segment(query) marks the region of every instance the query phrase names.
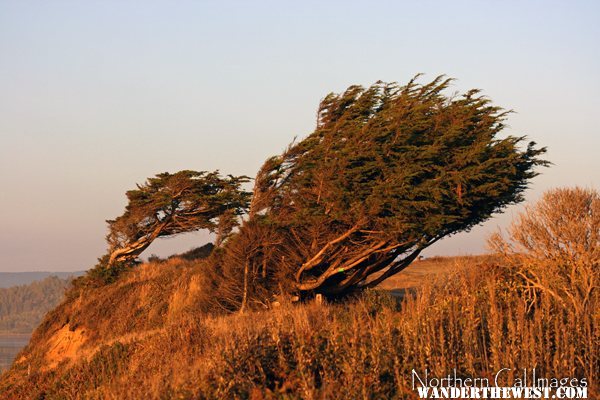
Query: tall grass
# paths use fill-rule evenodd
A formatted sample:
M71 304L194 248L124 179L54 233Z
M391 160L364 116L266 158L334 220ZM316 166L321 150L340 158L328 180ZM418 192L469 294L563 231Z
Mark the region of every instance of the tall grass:
M94 341L95 348L75 361L66 360L56 369L24 376L26 365L16 364L0 386L7 398L95 398L99 399L178 398L303 398L307 399L414 398L410 371L430 371L431 376L445 376L455 367L461 376L492 377L500 368L511 368L513 373L535 367L539 376L588 378L592 397L597 395L598 347L598 312L575 316L573 309L565 307L552 296L541 293L533 304L519 277L512 268L489 264L459 269L436 281L426 282L414 296L409 296L400 304L383 292L369 292L348 304L285 304L276 309L236 315L206 317L201 313L187 313L185 296L188 286L181 286L164 297L173 299L160 324L128 336L120 332L110 341ZM151 269L142 269L126 286L135 280L148 281ZM142 291L133 289L130 296L142 296ZM595 294L592 300L597 309L598 300ZM151 299L146 291L145 302ZM113 316L117 321L125 316Z

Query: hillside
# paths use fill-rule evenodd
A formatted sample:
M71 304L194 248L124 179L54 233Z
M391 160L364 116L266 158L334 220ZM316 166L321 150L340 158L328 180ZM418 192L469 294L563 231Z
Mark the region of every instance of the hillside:
M70 279L62 279L55 276L51 276L42 280L25 285L16 286L8 288L0 288L0 333L31 333L39 324L46 313L58 305L62 299L65 291L69 284Z
M580 323L568 330L551 321L574 320L570 310L562 308L553 298L543 296L528 310L525 293L515 291L516 277L490 260L474 258L425 260L417 262L404 273L407 277L418 273L410 268L447 271L437 277L424 273L417 290L400 304L381 291L370 291L343 304L292 304L284 302L277 307L240 314L228 314L209 307L214 294L204 290L209 284L205 261L175 259L145 264L121 275L117 281L104 287L73 291L67 299L47 316L10 370L0 378L0 398L132 399L151 398L254 398L413 398L410 380L411 369L429 369L438 375L453 367L470 376L486 376L507 365L538 365L539 370L549 375L586 376L593 381L599 361L590 328L598 323L598 314L580 315ZM402 281L401 274L393 285L399 288L414 287L414 281Z

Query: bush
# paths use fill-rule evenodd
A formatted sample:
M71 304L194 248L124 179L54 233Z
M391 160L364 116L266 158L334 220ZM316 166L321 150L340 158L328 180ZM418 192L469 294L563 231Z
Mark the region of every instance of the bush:
M596 190L577 188L565 188L548 191L538 203L527 208L517 219L510 228L511 240L506 240L499 234L495 234L490 240L491 247L501 254L506 264L513 267L522 280L530 296L530 301L534 301L542 294L551 296L563 306L572 308L577 315L593 312L592 297L598 289L600 273L600 195Z

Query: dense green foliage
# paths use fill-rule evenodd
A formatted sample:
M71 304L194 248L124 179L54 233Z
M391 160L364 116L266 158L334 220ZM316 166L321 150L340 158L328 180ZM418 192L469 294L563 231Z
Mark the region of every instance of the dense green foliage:
M109 222L109 253L90 274L92 280L101 284L112 282L122 269L126 269L157 238L203 229L216 233L215 253L211 260L212 288L222 300L222 306L230 310L243 309L250 304L266 306L278 296L324 294L329 297L344 296L353 291L373 286L404 269L426 248L446 236L470 229L512 204L522 201L522 194L539 166L548 164L539 157L545 150L525 141L525 137L501 136L508 112L494 105L477 90L471 90L462 95L446 95L451 79L439 77L430 83L420 84L413 79L406 85L379 82L368 88L353 85L341 94L330 94L320 103L316 130L304 139L289 146L283 154L267 159L257 176L252 197L240 187L248 177L221 177L218 172L183 171L159 174L127 193L128 204L123 215ZM240 218L249 208L249 216L234 234Z
M250 194L239 188L248 178L231 176L221 177L218 171L212 172L183 170L173 174L162 173L148 179L146 183L126 193L129 201L123 214L116 219L107 221L109 225L109 232L107 239L109 246L109 256L108 264L112 266L115 262L135 260L156 238L204 229L217 233L217 241L223 241L237 224L237 217L246 211Z
M70 280L66 279L61 279L54 276L51 276L41 281L37 281L28 285L24 285L7 288L0 288L0 332L23 333L29 333L33 331L42 320L46 313L58 305L62 298Z
M237 275L245 275L242 302L253 289L258 295L265 284L278 289L284 281L301 293L314 291L330 295L343 294L355 289L371 286L405 268L424 249L443 237L469 229L510 205L520 201L530 179L536 175L534 167L547 164L538 157L546 150L532 143L522 146L525 137L500 136L508 112L494 105L477 90L450 97L445 94L451 80L440 77L425 85L411 81L406 86L379 82L368 88L353 85L341 94L330 94L320 104L316 130L298 143L294 143L281 155L268 159L257 176L249 221L229 248L230 260L224 262L238 269ZM380 271L385 272L373 281L372 275Z

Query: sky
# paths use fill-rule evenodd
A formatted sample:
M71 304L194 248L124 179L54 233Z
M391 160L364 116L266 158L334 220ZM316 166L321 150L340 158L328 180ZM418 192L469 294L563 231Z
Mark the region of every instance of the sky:
M318 102L329 92L339 92L353 84L369 85L378 80L405 83L418 73L424 73L423 83L443 73L456 79L452 89L459 92L478 87L497 105L516 111L509 117L507 134L524 135L548 148L547 159L555 164L533 180L525 198L531 204L548 188L567 186L600 187L600 133L597 120L600 108L600 2L591 1L252 1L52 1L0 0L0 271L71 271L88 269L105 251L106 220L121 214L126 203L125 192L155 173L183 170L219 170L224 173L254 175L266 157L280 153L295 136L302 138L314 129ZM467 233L461 233L435 244L425 255L457 255L484 252L487 235L499 229L505 229L523 207L518 205ZM144 253L164 256L200 245L210 239L204 231L177 238L160 240Z

